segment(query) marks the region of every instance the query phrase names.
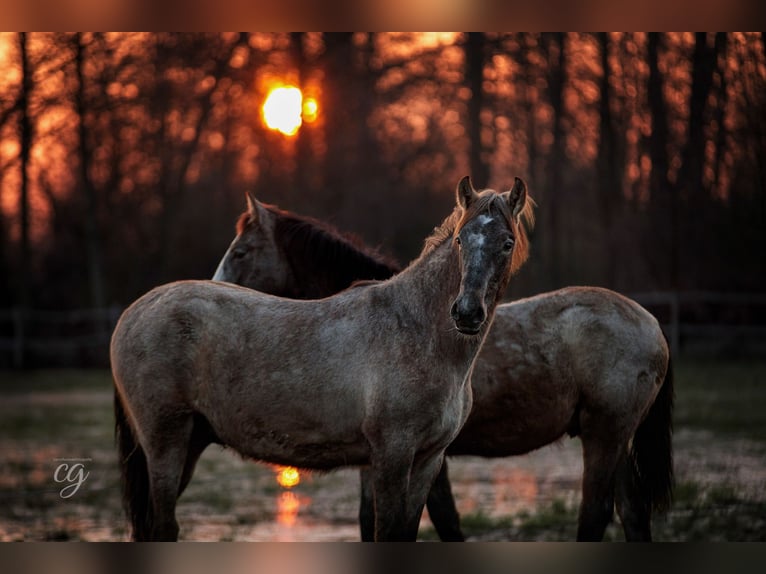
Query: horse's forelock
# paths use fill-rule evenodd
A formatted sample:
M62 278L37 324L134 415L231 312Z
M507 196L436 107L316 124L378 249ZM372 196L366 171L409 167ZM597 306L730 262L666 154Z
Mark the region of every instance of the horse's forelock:
M455 234L459 232L466 223L478 215L489 210L492 204L496 202L497 205L510 225L512 215L506 202L500 200L500 196L491 190L484 190L478 195L470 206L466 209L457 206L450 215L444 220L440 226L436 227L431 235L426 240L424 249L422 255L428 254Z
M529 257L529 239L527 235L527 228L532 229L535 223L534 209L537 204L529 195L518 217L514 217L510 206L500 195L491 190L484 190L479 196L461 215L455 224L451 234L458 233L467 222L480 214L488 211L494 207L498 209L505 219L512 231L516 243L513 249L510 272L515 273Z

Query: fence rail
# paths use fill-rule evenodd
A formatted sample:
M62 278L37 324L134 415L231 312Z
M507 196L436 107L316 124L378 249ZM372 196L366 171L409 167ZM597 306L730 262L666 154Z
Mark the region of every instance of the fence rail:
M84 366L83 364L103 364L107 362L109 341L113 330L122 311L120 306L99 309L91 308L68 310L45 310L20 308L0 309L0 366L12 366L16 368L52 364L58 366Z
M0 366L17 368L33 366L87 366L108 364L108 347L111 334L123 309L118 306L98 309L48 310L13 308L0 309ZM627 295L645 307L657 317L667 334L674 354L692 350L696 341L699 349L732 346L752 348L754 353L766 348L766 293L729 293L702 291L687 292L642 292Z
M628 296L646 308L657 317L668 336L672 352L677 355L684 350L690 340L701 339L717 339L720 345L745 339L766 342L766 293L734 293L703 291L674 292L670 291L629 293ZM729 317L712 320L705 317L725 315ZM712 308L725 309L724 313L711 312Z

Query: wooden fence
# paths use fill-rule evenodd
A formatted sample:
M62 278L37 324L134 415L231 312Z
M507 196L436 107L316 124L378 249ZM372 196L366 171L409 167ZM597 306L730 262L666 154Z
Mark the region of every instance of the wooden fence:
M16 308L0 310L0 366L15 368L49 366L106 366L108 362L108 348L111 334L123 310L118 305L107 308L99 309L83 309L56 311Z
M646 292L628 294L655 315L663 326L674 353L707 354L739 353L749 355L766 355L766 294L705 292ZM109 308L53 311L15 308L0 310L0 367L7 368L69 366L108 366L108 347L111 334L122 311L120 307L114 306Z
M657 317L667 336L674 354L690 353L697 354L736 354L757 355L766 352L766 293L728 293L704 291L683 292L647 292L627 294Z

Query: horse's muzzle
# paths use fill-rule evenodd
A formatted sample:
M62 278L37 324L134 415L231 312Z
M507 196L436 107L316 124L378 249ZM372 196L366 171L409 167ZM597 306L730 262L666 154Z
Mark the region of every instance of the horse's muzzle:
M486 319L486 310L482 300L479 298L464 296L459 296L453 304L450 311L451 316L458 331L466 335L475 335L479 333Z

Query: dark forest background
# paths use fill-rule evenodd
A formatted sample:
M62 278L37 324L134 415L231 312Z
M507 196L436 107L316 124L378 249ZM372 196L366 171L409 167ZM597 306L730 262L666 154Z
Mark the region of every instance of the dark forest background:
M603 285L623 292L711 290L730 292L763 292L766 273L766 43L763 33L481 33L453 34L319 33L239 34L109 33L95 34L5 33L0 42L0 307L62 310L126 305L157 284L183 278L209 278L234 235L235 218L244 208L246 191L280 207L323 219L406 262L418 254L425 236L452 208L457 179L469 173L477 187L509 188L515 175L523 176L539 205L530 261L514 280L509 296L524 296L570 284ZM319 102L318 118L290 138L265 127L259 111L267 90L277 81L294 83Z

